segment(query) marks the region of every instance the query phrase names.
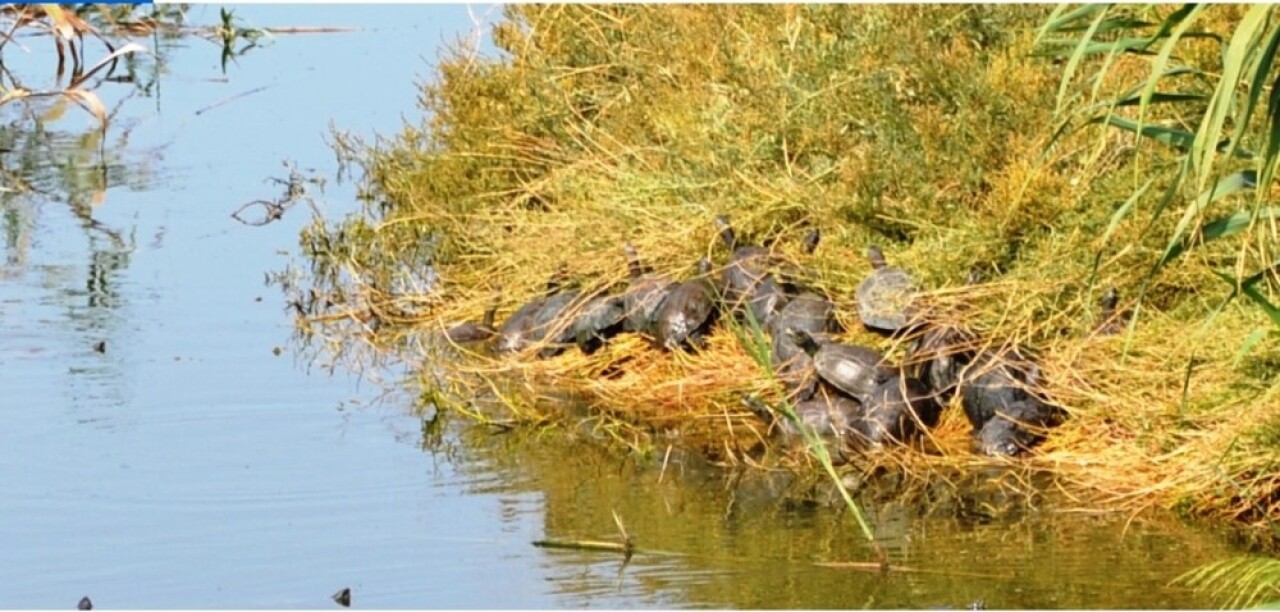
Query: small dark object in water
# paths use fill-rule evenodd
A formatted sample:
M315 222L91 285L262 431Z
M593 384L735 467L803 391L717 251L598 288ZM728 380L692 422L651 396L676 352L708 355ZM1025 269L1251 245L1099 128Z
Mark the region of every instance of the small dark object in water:
M628 242L623 248L628 261L630 284L623 296L625 317L624 329L656 336L656 321L659 310L676 283L668 277L656 274L641 264L635 248Z
M1029 450L1043 438L1042 431L1057 424L1058 419L1057 410L1035 398L1013 402L985 423L981 430L975 432L973 441L975 450L982 454L990 456L1014 456L1024 451Z
M625 322L625 304L622 296L596 295L588 300L582 307L570 331L575 341L584 353L591 354L597 350L609 339L621 332Z
M338 604L343 607L350 607L351 603L351 588L343 588L332 595L331 598Z
M931 327L915 340L909 352L909 361L914 364L913 374L928 385L940 407L948 405L957 387L961 370L971 357L972 351L966 348L971 341L970 334L958 329L939 327Z
M1120 312L1116 311L1119 301L1118 290L1114 286L1108 288L1101 300L1100 322L1095 328L1095 333L1102 335L1113 335L1124 331L1128 326L1132 317L1132 312L1128 311Z
M103 339L99 341L94 343L92 347L95 352L102 353L106 353L106 343Z
M769 251L763 247L740 245L726 215L718 215L714 220L723 241L731 252L729 260L722 273L722 284L726 308L744 319L748 310L759 325L763 326L772 312L769 308L777 305L772 299L774 293L768 290L757 295L760 287L770 275L764 269L770 257Z
M822 394L811 399L793 405L793 411L799 422L816 433L825 443L829 451L833 464L848 463L854 451L849 444L855 421L860 418L862 407L854 400L835 394ZM797 424L777 411L768 409L756 396L749 396L742 401L750 410L770 425L773 431L779 434L791 444L803 444L804 436Z
M816 380L812 368L812 359L791 337L792 332L802 330L814 336L828 332L834 328L833 307L830 301L816 293L806 292L789 301L770 322L768 330L771 336L772 353L771 357L775 373L783 382L794 401L803 401L811 398L816 386Z
M88 596L85 596L78 602L77 609L82 611L93 610L93 604Z
M893 334L908 326L914 311L912 305L916 288L915 280L905 271L900 268L888 266L880 249L872 244L868 250L868 258L873 267L873 273L858 286L855 294L859 316L867 328L880 333Z
M457 344L476 342L485 340L495 335L494 323L497 307L496 299L495 303L486 310L480 323L470 321L454 326L446 331L446 338L451 342Z
M714 299L714 291L709 282L710 262L705 256L699 259L696 278L678 284L669 294L663 304L657 318L657 331L656 338L660 345L669 350L675 350L688 343L697 342L713 321L715 312Z
M907 443L925 430L936 425L941 413L940 407L934 400L928 386L918 379L900 372L892 376L880 378L869 398L864 402L861 418L854 421L853 426L863 443L874 446L892 443Z
M879 384L892 375L891 371L881 366L883 355L877 351L863 346L841 344L830 341L820 343L806 330L793 330L790 334L792 341L812 358L814 370L818 376L855 399L866 403Z

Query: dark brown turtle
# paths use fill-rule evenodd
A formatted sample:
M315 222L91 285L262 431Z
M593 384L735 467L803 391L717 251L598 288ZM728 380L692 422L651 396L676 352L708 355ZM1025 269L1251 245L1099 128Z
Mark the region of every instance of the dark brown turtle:
M78 602L77 609L82 611L93 610L93 604L88 596L85 596Z
M1016 402L1036 399L1033 391L1039 387L1039 370L1035 363L1015 349L1002 353L984 351L975 356L961 372L959 383L964 410L975 432L979 431L998 411L1007 411L1009 406Z
M872 274L865 279L858 287L855 294L859 315L865 326L870 330L886 334L892 334L904 329L911 320L914 313L913 302L917 289L915 281L906 271L896 267L888 266L880 249L875 245L871 245L868 250L868 258L873 268Z
M726 215L718 215L714 220L723 241L730 251L730 257L722 273L721 285L726 309L745 320L749 312L758 325L763 326L772 312L769 308L777 306L776 294L780 291L775 282L761 292L761 285L771 276L767 271L771 254L765 247L740 244Z
M580 293L575 290L565 290L546 297L540 309L533 315L533 322L528 333L529 343L543 343L538 356L545 358L557 355L574 341L573 314L576 310L575 306L580 300Z
M800 427L805 427L814 433L825 443L833 464L844 464L850 460L854 452L851 442L854 434L854 422L861 418L862 407L855 401L837 394L820 394L812 399L796 403L792 408L797 421L790 420L780 410L768 408L758 397L750 396L742 400L746 407L770 425L771 430L792 445L799 446L806 442Z
M657 316L662 304L676 283L673 279L653 272L641 264L634 246L628 243L624 245L624 252L627 257L630 277L630 284L623 296L625 319L625 329L655 336Z
M714 289L710 282L710 261L704 256L698 262L696 277L687 281L679 283L672 289L663 303L657 317L657 330L656 338L659 344L669 350L675 350L687 344L697 343L713 322L715 312Z
M801 401L809 399L815 390L817 380L813 370L811 357L790 337L793 331L802 330L815 337L834 330L833 306L829 300L817 293L805 292L789 301L770 322L768 328L771 338L771 358L776 376L783 382L792 401Z
M1045 430L1058 424L1062 415L1058 410L1035 397L1013 401L1000 410L978 430L974 432L973 445L975 451L988 456L1014 456L1032 448L1043 439Z
M615 295L597 295L585 301L574 322L571 333L575 341L584 353L590 354L596 351L610 338L622 331L625 320L625 308L623 296Z
M565 269L563 265L548 281L544 295L534 299L522 306L506 320L498 331L494 349L498 353L507 353L520 351L530 344L531 336L536 325L535 319L550 297L556 294L565 282Z
M818 342L812 334L804 330L791 330L790 335L793 342L812 358L814 371L819 377L853 398L865 403L869 399L879 383L891 376L893 372L882 365L883 355L871 348L855 345L846 345L831 341Z
M930 388L920 380L899 371L890 376L880 378L868 398L862 405L861 418L853 422L853 428L862 443L873 446L894 443L907 443L927 429L937 424L941 411L938 404L934 401Z
M913 343L908 354L908 362L913 365L912 374L927 384L940 407L948 405L958 385L960 373L971 357L973 340L970 334L960 329L938 326L934 326L924 331Z

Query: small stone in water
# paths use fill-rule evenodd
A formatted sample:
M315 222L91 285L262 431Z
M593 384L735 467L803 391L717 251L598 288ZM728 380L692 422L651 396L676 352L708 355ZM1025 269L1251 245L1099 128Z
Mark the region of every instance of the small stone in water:
M343 588L332 595L332 598L335 602L344 607L350 607L351 603L351 588Z
M84 596L78 603L77 609L82 611L87 610L92 610L93 606L92 602L88 596Z

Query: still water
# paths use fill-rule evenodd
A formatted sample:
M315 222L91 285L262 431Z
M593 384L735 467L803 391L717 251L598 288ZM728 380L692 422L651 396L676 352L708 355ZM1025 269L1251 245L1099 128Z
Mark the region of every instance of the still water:
M97 91L115 114L101 149L88 138L94 122L75 108L35 129L37 110L1 109L4 169L24 167L35 192L1 192L5 249L0 274L0 448L4 458L0 474L0 607L70 608L85 594L100 608L331 608L330 593L350 586L355 607L958 607L980 598L993 607L1193 607L1211 603L1166 584L1174 575L1229 552L1219 538L1169 521L1061 514L1049 507L1005 513L959 512L956 500L928 505L888 495L869 503L871 518L894 562L919 571L888 576L818 563L866 560L851 518L817 501L809 488L777 478L729 475L687 458L639 460L557 432L497 432L423 420L407 394L381 395L402 373L393 368L359 375L315 366L291 345L292 317L264 276L294 262L298 232L312 214L303 205L261 228L242 225L229 216L245 202L279 196L286 160L328 181L315 203L331 218L356 209L354 188L334 180L339 166L325 139L330 125L368 137L419 119L415 81L431 77L437 52L497 13L484 6L243 6L234 10L249 26L352 26L357 32L283 35L220 68L220 47L197 37L143 39L162 53L136 62L141 84L105 84ZM541 537L608 540L616 535L615 511L643 551L627 562L609 553L534 548ZM37 37L4 52L34 79L52 81L51 42ZM190 22L216 24L218 7L194 7Z

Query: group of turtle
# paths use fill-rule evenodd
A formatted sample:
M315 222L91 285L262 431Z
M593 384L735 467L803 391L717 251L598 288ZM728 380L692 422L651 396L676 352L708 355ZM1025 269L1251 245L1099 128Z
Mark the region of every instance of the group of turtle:
M977 338L967 331L922 323L912 299L918 290L910 273L887 264L880 249L871 245L868 255L873 270L855 291L858 313L865 328L885 336L913 339L904 364L890 364L882 353L869 347L842 343L833 338L839 331L832 301L820 292L803 286L794 270L781 266L768 247L741 244L724 215L715 218L719 233L731 255L719 275L713 275L710 259L703 256L693 277L680 281L645 267L632 244L623 246L629 269L629 283L622 293L589 295L568 286L563 266L547 283L545 293L520 307L500 326L494 327L496 305L487 310L482 323L467 322L445 332L455 344L493 339L496 353L511 353L536 348L539 357L549 358L575 345L591 354L619 333L639 333L651 339L659 348L671 351L701 347L714 323L723 315L757 327L769 335L773 371L784 386L797 420L781 419L757 397L745 398L744 403L784 437L802 438L797 421L820 433L838 463L869 447L910 442L938 423L943 408L957 395L973 428L975 450L988 455L1015 455L1033 446L1062 415L1042 394L1038 366L1016 348L1003 351L978 346ZM816 228L805 237L802 248L810 253L818 246L819 234Z

